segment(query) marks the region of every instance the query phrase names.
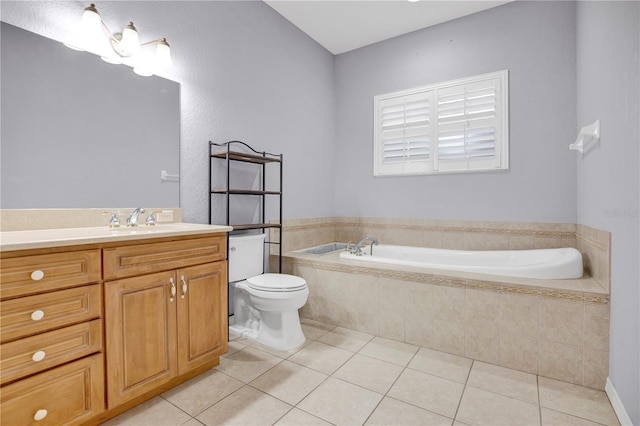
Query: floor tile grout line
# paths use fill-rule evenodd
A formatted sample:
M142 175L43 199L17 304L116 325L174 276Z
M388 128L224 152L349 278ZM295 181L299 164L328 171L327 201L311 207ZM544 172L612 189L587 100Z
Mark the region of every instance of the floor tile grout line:
M336 369L333 373L329 374L320 371L305 365L299 364L294 361L287 359L290 362L299 366L322 374L326 376L321 382L310 391L294 405L292 407L287 413L293 410L294 408L321 420L333 425L333 423L324 418L320 417L305 410L299 407L302 402L330 378L345 364L356 354L354 352L345 362L338 367ZM334 327L332 330L313 340L310 344L305 346L306 347L310 345L314 342L325 344L328 346L336 347L319 341L319 339L333 331L338 327ZM278 421L283 418L287 414L284 414ZM270 395L277 399L274 395ZM295 353L291 355L292 357ZM301 352L297 351L296 353Z
M563 414L569 416L592 423L593 423L599 426L606 426L608 425L599 422L592 419L586 418L579 415L569 413L556 409L541 406L541 408L545 408L545 410L552 411L556 413Z
M539 377L540 376L536 375L536 386L538 402L538 406L539 418L540 426L542 426L542 407L540 397Z
M219 403L226 399L230 396L236 393L246 386L248 385L245 383L231 376L224 373L220 372L221 374L225 374L226 376L231 378L242 383L242 386L241 386L223 397L213 403L209 405L205 408L201 410L195 415L192 416L192 418L199 421L196 417L200 415L214 406Z
M388 397L391 398L388 394L395 385L399 379L406 370L408 366L404 366L401 371L393 382L389 387L376 406L367 417L367 419L363 422L363 426L365 424L377 409L380 405L384 399ZM407 364L408 365L415 356L415 352L414 354ZM412 405L414 404L409 404Z
M453 417L453 422L455 423L457 417L461 406L464 395L467 390L469 379L475 363L475 360L472 360L472 362L469 368L464 385L460 398L457 405L456 410Z
M176 408L188 415L189 417L194 418L191 414L187 412L183 409L169 400L164 397L161 392L161 394L156 395L159 397ZM151 400L154 398L150 399Z
M417 355L419 351L420 347L416 347L418 348L413 354L409 360L406 365L402 366L402 371L398 375L394 381L389 387L381 399L376 406L369 415L363 424L365 424L373 414L385 398L389 398L420 409L427 411L434 414L448 418L450 418L441 414L416 405L406 401L401 400L389 395L389 393L407 369L414 371L419 371L408 368L410 364ZM453 424L454 419L451 419Z
M291 408L278 419L273 423L275 424L283 418L290 412L294 409L300 410L314 417L326 422L330 423L326 419L319 417L300 408L297 406L305 399L332 376L314 369L310 367L302 365L288 359L300 351L296 351L287 358L282 358L279 363L271 367L247 383L243 383L242 387L233 392L234 393L247 386L260 392L266 395L290 406ZM257 388L250 384L279 365L284 361L288 361L299 366L322 374L326 376L321 382L310 391L294 405L262 390ZM218 401L207 408L208 409L225 399L226 397ZM317 339L309 339L313 341L310 344L314 342L318 342L318 340L321 336ZM262 351L268 354L274 356L278 356L264 351ZM300 348L301 351L305 347L310 345L305 346ZM259 348L255 347L254 348L259 350Z
M323 384L329 380L330 378L334 378L336 380L340 380L346 383L354 384L344 381L333 376L339 370L355 356L359 352L353 352L343 348L320 341L321 338L335 331L337 326L330 331L326 333L314 340L316 342L340 349L341 349L352 354L339 366L331 373L329 374L319 371L307 366L300 364L294 362L296 361L288 361L305 368L311 369L327 376L315 387L302 398L298 403L294 405L292 409L296 408L306 413L322 420L328 423L333 424L333 423L326 419L318 416L314 414L308 412L297 406L302 402ZM372 390L359 386L362 388L370 391ZM373 336L369 341L375 337Z
M536 391L538 395L537 397L538 401L535 403L510 395L503 394L490 389L481 388L468 383L468 378L464 388L469 387L476 390L480 390L486 392L503 397L511 399L531 405L536 406L540 406L539 399L538 378L539 376L532 373L523 372L523 373L530 374L534 375L536 379ZM500 368L509 368L505 367L498 366L494 364L488 364ZM474 360L473 366L477 362L485 362L481 361ZM470 371L468 377L469 379L471 374L471 369ZM519 371L518 369L513 371Z

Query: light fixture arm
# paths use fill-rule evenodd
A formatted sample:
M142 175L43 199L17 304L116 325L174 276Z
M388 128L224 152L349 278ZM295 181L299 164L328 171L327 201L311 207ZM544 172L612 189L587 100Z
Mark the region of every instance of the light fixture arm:
M168 47L169 45L165 37L158 39L143 43L141 43L141 47L142 47L154 44L166 44Z

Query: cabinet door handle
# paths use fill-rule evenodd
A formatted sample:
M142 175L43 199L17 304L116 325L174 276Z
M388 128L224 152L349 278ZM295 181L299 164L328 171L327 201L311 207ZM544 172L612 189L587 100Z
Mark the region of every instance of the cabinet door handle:
M49 412L45 409L41 409L37 410L34 416L34 420L37 421L43 420L47 415L48 413Z
M44 278L44 272L41 270L36 270L32 272L30 276L33 281L38 281Z
M182 292L181 299L184 299L187 291L187 284L184 276L183 274L180 278L182 283Z
M172 276L169 280L169 281L171 285L171 293L170 302L174 302L174 298L177 292L177 289L173 278Z

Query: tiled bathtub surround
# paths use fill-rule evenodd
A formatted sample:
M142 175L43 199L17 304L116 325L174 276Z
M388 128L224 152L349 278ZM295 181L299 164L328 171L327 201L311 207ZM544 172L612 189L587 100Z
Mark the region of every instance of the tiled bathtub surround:
M398 267L363 266L339 259L337 254L317 256L286 253L283 271L304 277L309 284L310 297L301 314L306 317L396 340L603 390L608 373L609 307L608 290L588 275L578 280L532 280L437 271L403 270ZM285 251L336 241L356 241L366 235L376 235L383 243L428 246L473 249L540 248L576 245L575 225L524 224L472 223L424 221L407 221L332 218L325 220L298 221L284 226Z
M288 220L283 223L283 253L332 242L347 242L356 243L366 236L376 236L382 244L401 245L449 249L474 250L502 250L570 247L577 248L582 254L586 273L592 276L608 294L610 286L610 233L581 225L569 224L509 222L450 221L440 220L356 218L339 217ZM272 230L273 238L279 240L278 230Z
M402 245L437 248L485 250L576 247L576 224L500 222L458 221L416 219L393 219L330 217L325 218L288 220L283 222L283 252L289 251L335 241L356 243L365 236L374 235L384 244Z
M586 271L609 291L610 287L610 248L611 244L610 239L612 235L608 232L599 230L582 225L576 225L576 247L582 254Z

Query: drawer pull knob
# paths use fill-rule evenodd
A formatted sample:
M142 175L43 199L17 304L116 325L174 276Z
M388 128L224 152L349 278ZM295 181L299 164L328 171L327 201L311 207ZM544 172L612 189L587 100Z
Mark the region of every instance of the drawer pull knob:
M35 281L38 281L44 278L44 272L41 270L36 270L31 273L31 279Z
M41 310L36 310L31 314L31 318L33 321L37 321L41 320L44 316L44 312Z
M37 410L34 416L34 420L37 421L43 420L47 415L48 413L49 412L45 409L41 409Z
M44 351L40 350L40 351L35 352L32 357L32 359L34 362L38 362L43 360L45 358L46 354Z

